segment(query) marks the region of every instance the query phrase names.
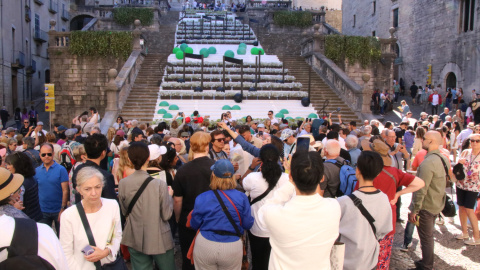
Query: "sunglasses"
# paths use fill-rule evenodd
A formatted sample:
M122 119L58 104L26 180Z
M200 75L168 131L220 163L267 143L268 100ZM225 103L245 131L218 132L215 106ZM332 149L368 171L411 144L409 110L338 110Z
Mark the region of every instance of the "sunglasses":
M182 138L189 138L189 136L182 136Z
M41 157L49 156L50 157L54 154L50 153L43 153L42 152Z
M23 123L29 124L29 122L25 122Z
M480 140L470 140L470 142L480 143Z
M268 115L272 115L270 112Z
M222 142L225 141L225 138L221 138L217 139L213 139L218 142Z

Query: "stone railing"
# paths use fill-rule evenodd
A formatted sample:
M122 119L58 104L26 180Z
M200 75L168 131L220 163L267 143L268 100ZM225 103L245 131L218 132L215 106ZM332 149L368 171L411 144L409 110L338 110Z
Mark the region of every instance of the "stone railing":
M81 29L81 31L93 31L95 30L95 26L98 20L97 18L93 18L90 22Z
M313 70L328 84L349 107L354 112L359 116L362 113L368 113L370 109L370 99L366 98L366 105L364 102L363 87L358 84L354 81L333 62L322 54L317 52L307 54L306 60L311 65Z
M109 77L109 81L106 88L107 98L107 106L105 110L105 114L100 124L100 126L102 133L106 134L108 128L114 124L119 113L125 104L135 81L144 59L145 54L146 54L140 42L142 31L139 29L141 24L139 20L135 20L135 29L133 32L134 37L133 46L133 51L123 66L119 73L115 69L111 69L108 73Z

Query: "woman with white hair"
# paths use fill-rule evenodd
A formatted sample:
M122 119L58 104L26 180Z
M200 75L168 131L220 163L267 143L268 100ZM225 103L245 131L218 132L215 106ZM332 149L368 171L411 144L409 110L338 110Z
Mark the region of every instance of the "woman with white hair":
M464 180L457 179L456 188L457 200L457 204L459 207L459 214L462 230L462 234L456 236L456 240L467 240L463 243L467 245L480 245L480 237L479 233L478 220L474 210L480 188L480 134L473 134L469 136L471 148L463 151L458 162L459 163L463 164L463 168L465 176ZM472 226L473 234L473 239L469 239L467 223L467 219L469 219Z
M346 147L349 154L350 154L351 160L351 166L356 167L358 157L361 153L361 150L357 148L359 141L357 137L353 135L348 135L345 140Z
M102 198L101 197L102 190L104 186L104 178L102 173L94 167L88 166L81 169L78 173L76 179L77 184L76 189L83 196L81 202L65 210L61 216L61 220L60 241L68 262L69 269L73 270L77 269L82 270L87 269L99 269L100 265L110 264L119 260L124 260L118 254L122 237L122 230L120 220L120 212L118 204L115 200ZM90 240L86 228L86 224L90 229ZM86 220L85 224L82 223Z

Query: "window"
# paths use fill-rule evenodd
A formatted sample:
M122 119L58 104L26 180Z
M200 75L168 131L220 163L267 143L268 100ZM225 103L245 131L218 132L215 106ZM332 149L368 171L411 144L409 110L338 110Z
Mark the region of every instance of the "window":
M376 31L373 31L372 34L373 37L377 36L376 35Z
M353 27L355 27L356 23L356 15L353 15Z
M462 0L461 5L460 13L461 17L461 29L465 32L469 31L473 31L474 27L474 23L475 5L475 0Z
M40 33L39 34L40 30L40 18L38 14L35 14L35 33L37 37Z
M376 11L376 1L373 1L373 15L375 15Z
M393 27L397 28L398 26L398 18L399 14L397 13L399 12L398 8L395 8L393 11Z

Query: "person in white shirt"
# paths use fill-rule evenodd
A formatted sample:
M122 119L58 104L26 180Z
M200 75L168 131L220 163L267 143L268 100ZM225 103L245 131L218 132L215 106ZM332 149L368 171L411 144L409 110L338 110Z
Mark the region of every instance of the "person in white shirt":
M119 251L122 237L122 230L120 220L120 211L118 203L112 199L100 198L104 184L104 178L102 173L93 167L88 166L81 169L76 176L77 190L83 197L81 204L85 212L96 246L91 246L95 251L89 255L85 255L81 252L85 247L90 246L78 209L74 206L66 209L61 216L60 242L65 253L68 263L68 269L73 270L95 270L96 267L94 263L100 261L101 264L107 264L115 261Z
M253 269L268 269L269 260L271 248L269 241L270 233L259 228L257 221L258 217L258 211L262 205L264 205L267 200L273 197L274 192L289 181L288 174L282 173L282 169L278 162L280 157L279 151L273 144L267 144L262 147L260 151L260 159L262 163L261 172L253 172L247 175L242 184L245 191L249 193L251 209L251 211L255 221L252 227L249 231L249 237L252 256L252 263ZM288 185L293 189L290 191L294 192L293 185Z
M276 124L274 123L279 123L277 119L275 117L274 119L274 114L272 110L271 109L268 113L268 117L270 120L271 121L271 125Z
M274 193L273 198L267 200L258 212L258 217L255 221L260 229L270 234L271 251L268 269L300 269L304 270L315 269L330 269L330 255L334 242L339 237L340 206L335 199L323 198L318 194L320 182L324 181L323 174L323 163L318 152L296 151L291 160L290 182L283 185ZM289 170L289 164L285 162L286 169Z
M37 122L37 128L36 126L33 132L32 132L30 136L33 138L34 138L38 135L37 134L40 136L45 136L48 132L45 130L43 128L44 125L42 121L38 121L40 122Z

